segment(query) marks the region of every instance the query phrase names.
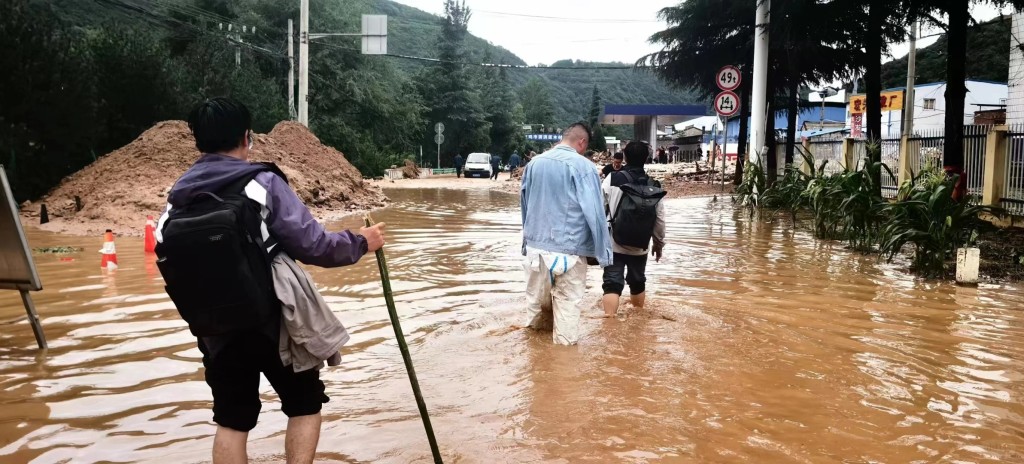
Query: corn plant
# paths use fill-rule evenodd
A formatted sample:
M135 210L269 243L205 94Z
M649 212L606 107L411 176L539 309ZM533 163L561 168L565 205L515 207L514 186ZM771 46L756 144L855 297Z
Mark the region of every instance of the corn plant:
M966 201L956 202L952 197L956 177L936 183L925 182L930 174L923 173L914 179L905 190L901 188L903 198L893 203L883 205L879 211L888 218L879 238L879 253L890 262L908 244L913 245L911 270L926 277L942 277L946 275L946 263L952 259L956 249L970 243L977 235L977 228L984 222L978 217L983 213L1002 214L1002 209L986 206L973 205Z

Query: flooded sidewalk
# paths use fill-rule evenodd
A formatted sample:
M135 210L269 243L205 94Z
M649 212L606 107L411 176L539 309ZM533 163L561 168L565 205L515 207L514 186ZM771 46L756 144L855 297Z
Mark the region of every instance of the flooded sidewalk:
M664 260L648 265L649 308L639 311L624 306L622 319L599 319L600 270L590 267L588 294L595 304L585 314L578 347L553 346L550 334L508 329L524 321L519 197L489 189L388 190L393 205L373 215L389 225L388 258L398 309L446 463L538 462L827 463L840 462L1024 462L1024 288L984 284L976 289L916 280L892 265L844 250L840 244L815 241L808 232L752 221L727 200L702 198L667 200L668 234ZM214 428L198 348L164 292L154 256L144 256L140 239L118 239L120 270L100 271L99 238L65 237L29 230L32 247L74 246L86 251L67 256L35 255L45 290L34 295L51 347L46 355L38 355L27 323L6 323L0 337L0 462L207 462ZM309 268L327 301L353 334L340 365L321 374L332 401L326 404L317 462L432 462L383 299L372 255L351 268ZM256 462L283 462L285 417L268 383L261 383L264 402L259 424L250 434L250 457ZM24 315L16 292L0 292L0 322ZM357 217L331 227L359 227Z

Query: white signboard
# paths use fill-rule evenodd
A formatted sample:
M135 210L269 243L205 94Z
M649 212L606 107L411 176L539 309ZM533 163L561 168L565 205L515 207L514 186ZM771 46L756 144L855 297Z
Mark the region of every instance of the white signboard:
M387 48L387 15L362 15L362 54L375 55L385 55L388 53Z

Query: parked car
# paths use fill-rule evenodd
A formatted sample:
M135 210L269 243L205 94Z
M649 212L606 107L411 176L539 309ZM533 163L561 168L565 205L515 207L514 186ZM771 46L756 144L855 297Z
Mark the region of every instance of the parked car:
M464 171L465 177L477 177L490 178L492 174L492 170L490 162L491 158L491 155L487 153L472 153L467 156Z

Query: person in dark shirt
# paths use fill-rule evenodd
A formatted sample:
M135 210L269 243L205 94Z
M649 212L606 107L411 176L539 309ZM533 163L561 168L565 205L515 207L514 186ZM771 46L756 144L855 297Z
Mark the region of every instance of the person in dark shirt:
M464 165L464 159L460 154L456 154L453 161L457 176L457 178L460 178L462 174Z
M612 163L607 165L602 169L601 176L603 178L614 172L620 171L622 169L623 165L624 156L623 152L618 152L613 155L613 159Z
M492 180L497 180L500 170L501 158L499 155L492 155L490 162L492 170L491 177Z

